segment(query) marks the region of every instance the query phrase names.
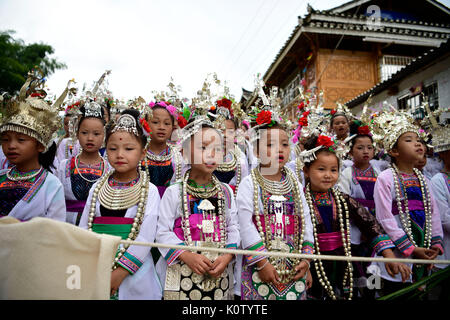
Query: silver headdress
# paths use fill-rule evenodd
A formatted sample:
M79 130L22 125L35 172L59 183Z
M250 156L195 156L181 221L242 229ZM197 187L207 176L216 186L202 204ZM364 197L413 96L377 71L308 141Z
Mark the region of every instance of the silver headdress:
M116 124L111 132L113 133L119 131L123 131L134 134L135 136L139 136L137 129L137 124L136 120L132 115L128 114L122 114L118 119Z
M401 135L407 132L413 132L420 136L421 136L420 128L415 124L413 116L408 112L402 110L398 110L392 106L390 106L390 110L382 110L380 114L375 114L373 122L371 120L370 128L375 142L382 146L387 153L392 150L395 144Z
M264 89L264 81L260 77L259 73L255 78L255 89L258 93L258 95L263 104L261 108L254 106L252 112L254 114L256 114L256 123L258 124L253 127L250 136L250 142L254 142L260 138L260 129L267 126L270 127L276 124L280 125L282 128L286 129L289 135L292 125L291 121L282 116L281 111L281 100L278 96L278 87L273 86L270 91L269 97L265 94Z
M200 115L195 118L195 120L188 124L182 129L181 133L181 137L178 143L179 148L181 148L184 142L197 133L203 126L204 125L210 126L210 127L214 128L214 125L212 121L205 115ZM218 132L222 135L222 134L219 130Z
M84 107L85 108L84 117L91 117L102 118L102 106L93 100L88 100L90 101L85 102Z
M43 73L40 69L34 69L28 73L27 80L20 90L19 95L7 101L1 101L6 105L0 125L0 132L13 131L25 134L34 138L44 146L46 152L53 142L54 135L62 126L60 117L58 115L61 105L67 94L68 89L64 90L63 94L57 99L55 103L51 104L42 98L46 94L43 88L45 81Z
M318 139L315 147L309 150L305 150L300 153L299 157L302 166L306 163L312 162L317 158L316 153L321 150L326 149L336 154L340 162L341 162L346 152L344 145L337 140L336 136L330 133L328 129L329 127L329 118L322 105L323 103L320 95L314 99L317 99L317 106L313 103L307 104L303 110L302 116L299 120L300 132L300 137L307 139L317 135Z
M436 118L437 117L439 118L440 115L445 112L449 112L450 110L449 108L445 109L439 109L433 112L431 110L427 99L425 99L425 109L427 113L427 117L421 123L430 126L429 134L430 133L432 137L432 141L433 151L437 153L446 151L450 150L450 128L449 124L439 124Z

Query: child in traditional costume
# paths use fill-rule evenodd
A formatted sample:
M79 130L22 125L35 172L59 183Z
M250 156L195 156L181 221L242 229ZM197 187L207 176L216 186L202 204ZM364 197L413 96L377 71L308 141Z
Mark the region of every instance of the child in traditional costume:
M77 134L77 140L80 144L80 153L63 160L59 164L57 175L64 187L67 212L66 221L73 224L78 225L92 185L102 177L109 169L109 164L102 156L99 151L104 142L105 125L102 107L93 100L88 98L84 105L80 108L81 116L78 121L76 130Z
M0 171L0 216L10 216L23 221L29 220L35 217L46 217L65 222L65 214L64 191L60 182L51 172L51 167L55 158L56 146L53 140L53 134L62 126L58 115L59 107L64 96L60 97L52 106L44 100L45 92L37 89L43 84L43 80L36 74L30 72L26 82L20 90L18 97L3 102L5 107L0 127L2 148L10 167Z
M151 102L148 107L149 110L147 119L143 122L143 126L149 136L149 140L146 154L146 158L143 163L143 167L147 172L152 183L157 186L160 196L162 197L167 187L176 181L181 179L183 164L180 152L173 146L167 142L171 137L174 127L175 121L177 121L178 115L177 108L168 102L161 101L156 103Z
M413 116L401 111L394 110L381 112L373 123L372 130L376 141L383 144L385 150L392 158L391 168L385 170L378 176L374 190L374 199L377 219L395 244L394 253L396 257L409 258L434 259L439 255L443 254L442 238L443 234L441 221L437 206L431 191L429 182L415 166L416 162L423 157L424 149L421 143L421 134L418 127L414 124ZM398 275L394 277L388 274L383 264L373 263L378 266L381 271L381 277L385 279L384 294L389 293L405 287L407 283L399 283L403 280ZM425 275L430 266L414 265L412 260L408 267L412 273L412 278L407 279L408 283L419 280Z
M235 133L239 122L234 117L232 109L232 100L225 98L221 99L216 101L216 106L213 107L214 110L209 112L210 116L214 117L216 122L220 121L223 123L224 143L225 153L224 160L214 172L214 175L222 182L230 185L236 196L239 185L243 178L247 176L249 172L249 166L245 154L235 142L236 138Z
M371 162L375 154L375 148L369 126L358 120L350 122L350 135L346 142L349 147L349 153L353 160L352 166L345 168L342 173L339 180L339 186L342 192L350 196L359 202L365 207L375 216L375 207L373 199L373 192L376 179L380 172L379 166L374 166Z
M438 260L443 259L450 260L450 142L449 138L450 132L450 126L439 124L429 109L427 109L431 123L430 133L432 136L432 141L433 151L438 154L440 159L444 163L441 172L435 174L431 180L431 187L440 214L443 232L443 243L444 255L438 256ZM439 299L448 299L450 296L450 278L447 277L447 280L440 283L441 292L440 293ZM450 273L450 265L446 264L436 264L435 267L436 267L435 271L445 268Z
M382 228L364 206L354 199L345 194L341 193L335 185L338 180L340 161L338 157L340 153L339 144L330 137L325 135L313 135L305 145L305 150L301 155L305 164L304 172L307 183L305 195L310 208L315 240L315 254L352 256L352 247L353 239L352 230L357 227L362 238L368 241L376 254L381 254L385 257L393 257L392 249L393 244ZM364 278L365 270L354 270L354 265L350 262L324 261L316 260L313 267L313 285L310 294L313 299L353 299L353 291L355 284L353 278ZM400 272L404 278L408 276L407 268L401 264L393 263L387 263L387 270L392 274Z
M270 102L261 91L260 93L267 108L259 112L256 119L257 125L254 129L255 134L252 139L254 149L260 161L260 165L252 170L251 175L243 179L238 192L237 199L242 247L247 250L275 252L311 254L313 250L313 238L311 221L302 186L293 171L285 166L289 159L290 153L290 147L287 124L280 119L277 105L276 94L273 89ZM280 257L267 257L256 255L243 257L241 265L241 300L306 300L306 289L311 283L307 280L310 262L306 259L300 259Z
M156 186L149 182L146 172L139 170L139 164L144 159L146 139L139 124L139 111L131 109L124 111L115 124L107 128L105 140L109 162L114 169L105 175L91 187L80 222L80 227L99 233L104 233L119 236L123 239L154 243L160 198ZM113 299L161 299L161 288L150 252L150 247L131 245L121 245L114 260L111 278L111 294Z
M181 142L183 149L183 156L190 165L190 169L184 173L183 180L168 187L161 201L156 241L161 243L194 246L198 247L198 252L174 249L160 249L162 256L157 265L158 274L164 283L164 300L219 300L232 298L233 277L232 262L234 258L233 251L240 242L238 221L235 202L232 189L227 185L221 182L212 174L223 158L223 138L221 132L213 127L213 123L204 115L200 115L183 128ZM201 250L209 247L230 249L230 253L220 254Z
M358 202L352 198L340 192L336 185L342 165L342 158L346 151L341 142L326 134L329 125L323 106L311 106L306 116L305 126L301 128L301 136L307 139L305 143L305 149L299 156L304 166L303 170L306 182L305 195L311 215L314 234L314 254L320 254L347 256L352 256L352 244L359 244L361 240L369 242L375 254L381 254L386 257L392 257L392 242L372 215ZM363 297L364 292L358 291L355 295L353 291L357 284L352 279L365 277L365 270L350 262L328 261L316 260L312 266L313 285L309 292L309 296L313 299L350 299L354 297ZM405 269L399 264L390 264L388 268L393 274ZM358 229L357 233L352 231Z

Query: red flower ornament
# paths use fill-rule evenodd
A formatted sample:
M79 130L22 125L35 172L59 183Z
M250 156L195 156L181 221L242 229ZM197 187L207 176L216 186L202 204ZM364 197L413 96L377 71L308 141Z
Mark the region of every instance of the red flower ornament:
M332 139L330 137L321 135L318 138L316 146L321 146L330 147L334 145L334 143Z
M178 124L178 125L181 129L185 127L187 125L188 121L180 114L180 115L177 120Z
M363 135L368 135L370 134L370 130L368 125L364 125L366 126L362 126L358 127L358 134Z
M144 130L146 134L146 136L153 134L152 133L152 131L147 121L143 118L141 118L140 121L141 125Z
M298 124L303 127L304 127L308 126L308 122L306 117L303 117L299 119Z
M272 113L273 112L264 110L259 113L258 113L256 121L258 125L266 124L270 124L272 121Z

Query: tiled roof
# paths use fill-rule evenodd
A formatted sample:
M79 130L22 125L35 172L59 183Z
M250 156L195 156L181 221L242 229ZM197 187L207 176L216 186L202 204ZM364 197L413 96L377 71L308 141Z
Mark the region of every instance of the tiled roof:
M388 79L377 84L373 87L366 91L349 101L345 103L349 108L353 108L361 103L366 101L371 94L376 94L388 88L392 85L401 80L407 76L415 72L420 68L432 62L442 56L450 52L450 41L447 41L438 48L432 49L420 56L414 59L408 64L395 73L391 75Z
M305 32L317 33L346 35L351 36L370 37L388 40L393 39L400 41L417 41L423 45L438 46L450 38L450 24L446 24L423 21L418 21L402 19L395 19L381 18L378 25L368 23L367 16L363 15L354 15L342 13L333 13L330 11L316 11L312 9L303 19L299 19L299 23L294 29L289 37L265 73L264 78L267 76L285 50L294 39L298 33ZM372 27L377 26L377 28Z

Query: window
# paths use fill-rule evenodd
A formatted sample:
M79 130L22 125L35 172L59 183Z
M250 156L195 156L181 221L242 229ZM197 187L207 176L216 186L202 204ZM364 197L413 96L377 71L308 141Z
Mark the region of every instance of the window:
M406 65L411 62L414 58L413 57L403 56L385 55L380 58L379 68L380 82L382 82L388 79L395 73L401 69Z
M424 87L422 91L423 95L419 93L413 96L407 95L403 96L398 99L398 109L403 110L411 110L411 112L416 119L424 119L426 112L422 105L424 97L428 99L429 106L431 111L435 111L439 108L438 95L438 87L436 81L428 86Z

